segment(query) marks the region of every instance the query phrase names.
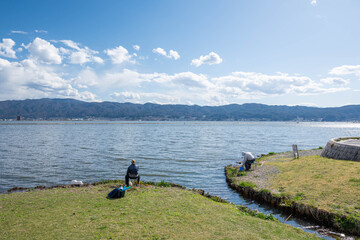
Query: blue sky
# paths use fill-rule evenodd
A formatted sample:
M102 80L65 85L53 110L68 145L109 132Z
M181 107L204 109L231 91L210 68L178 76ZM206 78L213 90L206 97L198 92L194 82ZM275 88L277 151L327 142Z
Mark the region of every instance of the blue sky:
M359 104L360 98L360 0L284 0L262 1L258 0L214 1L170 1L166 0L98 1L84 0L70 1L22 1L2 0L0 6L0 100L45 98L73 98L86 101L111 101L141 103L217 105L254 102L275 105L303 105L324 107Z

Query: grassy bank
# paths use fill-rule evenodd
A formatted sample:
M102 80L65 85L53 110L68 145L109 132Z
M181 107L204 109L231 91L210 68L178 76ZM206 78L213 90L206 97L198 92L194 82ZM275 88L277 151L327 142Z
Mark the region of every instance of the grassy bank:
M195 192L174 187L143 186L127 191L125 198L112 200L106 198L108 192L119 184L115 182L79 188L58 188L45 190L6 194L0 195L0 239L315 239L315 236L279 222L253 217L246 213L239 210L237 206L231 204L216 202Z
M298 203L317 208L344 217L343 219L334 219L345 229L350 230L355 227L355 223L360 221L360 163L356 162L330 159L317 156L305 156L298 159L294 159L288 154L280 154L264 156L257 161L262 162L262 166L259 166L253 171L241 177L234 168L227 168L228 172L236 184L249 186L258 191L269 192L276 196L285 198L280 204L291 207L292 202Z
M351 217L360 221L360 162L357 162L329 159L318 156L308 156L290 161L282 160L274 162L270 162L269 164L280 167L281 171L278 175L274 176L270 187L280 192L287 194L296 200L303 203L333 212Z

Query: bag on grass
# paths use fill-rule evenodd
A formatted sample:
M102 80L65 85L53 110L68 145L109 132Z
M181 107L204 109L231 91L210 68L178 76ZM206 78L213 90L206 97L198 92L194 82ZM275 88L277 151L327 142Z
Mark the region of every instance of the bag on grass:
M125 193L125 190L124 192L122 187L120 188L116 188L111 191L108 195L109 198L120 198L124 197Z

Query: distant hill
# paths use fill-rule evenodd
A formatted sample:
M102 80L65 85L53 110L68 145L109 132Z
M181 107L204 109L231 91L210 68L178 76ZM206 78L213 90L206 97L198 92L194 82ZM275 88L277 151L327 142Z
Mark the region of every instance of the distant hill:
M55 119L106 119L129 120L189 120L224 121L239 121L243 120L258 121L295 121L299 120L312 121L360 121L360 105L352 105L340 107L328 108L322 108L299 106L278 106L259 104L235 104L220 106L174 105L163 105L147 103L143 104L108 102L85 102L72 99L38 99L34 100L18 100L0 101L0 119L16 119L18 115L25 119L42 119L46 120Z

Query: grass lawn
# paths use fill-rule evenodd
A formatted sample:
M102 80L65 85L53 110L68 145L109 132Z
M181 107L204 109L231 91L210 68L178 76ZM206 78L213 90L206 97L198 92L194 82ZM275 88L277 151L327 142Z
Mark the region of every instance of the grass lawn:
M274 190L282 195L290 196L292 201L293 200L335 213L341 214L355 220L360 221L360 164L359 162L330 159L318 156L307 156L297 159L277 157L277 155L265 156L258 160L264 161L264 165L276 166L280 169L279 173L272 176L269 189Z
M112 200L106 198L107 194L117 185L113 183L78 188L61 188L0 195L0 239L316 239L316 236L276 221L266 220L251 216L239 210L235 205L217 202L191 191L173 187L140 186L127 191L125 198Z

